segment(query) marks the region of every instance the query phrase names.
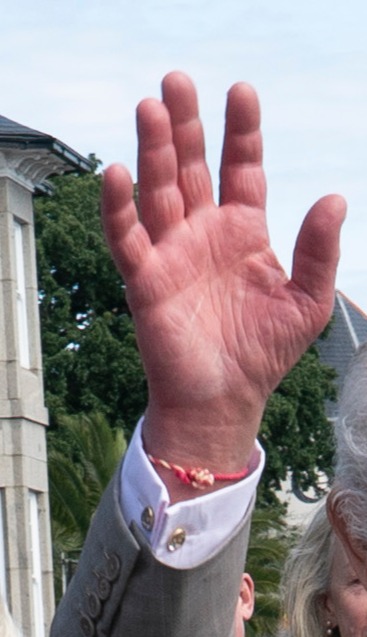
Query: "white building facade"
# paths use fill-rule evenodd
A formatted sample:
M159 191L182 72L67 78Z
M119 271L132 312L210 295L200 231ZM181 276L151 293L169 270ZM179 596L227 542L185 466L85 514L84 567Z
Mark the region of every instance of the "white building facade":
M48 417L44 403L38 301L33 209L33 192L38 188L47 189L47 176L73 170L90 170L89 162L53 138L0 117L0 592L5 599L16 623L26 637L47 637L54 609L52 553L48 491L46 436Z

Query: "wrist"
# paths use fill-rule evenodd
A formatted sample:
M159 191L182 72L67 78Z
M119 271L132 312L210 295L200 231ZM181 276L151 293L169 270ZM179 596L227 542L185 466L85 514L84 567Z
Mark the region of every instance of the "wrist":
M226 406L225 401L213 401L207 406L202 404L198 407L192 406L177 407L171 408L161 406L149 401L143 427L143 440L146 453L179 465L185 468L198 467L206 468L213 473L235 473L243 470L249 460L260 425L265 404L262 400L247 409L236 410L232 403Z

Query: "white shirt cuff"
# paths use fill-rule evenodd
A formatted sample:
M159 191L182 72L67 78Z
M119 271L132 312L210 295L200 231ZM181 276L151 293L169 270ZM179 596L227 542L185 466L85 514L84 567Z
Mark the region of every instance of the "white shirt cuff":
M249 473L246 478L231 485L214 492L177 503L171 506L167 489L148 459L143 448L141 432L143 417L137 426L124 459L121 474L121 507L124 518L128 525L135 520L149 542L156 559L169 566L181 569L193 568L206 560L223 546L226 540L243 518L254 496L265 463L265 453L257 441L249 463Z

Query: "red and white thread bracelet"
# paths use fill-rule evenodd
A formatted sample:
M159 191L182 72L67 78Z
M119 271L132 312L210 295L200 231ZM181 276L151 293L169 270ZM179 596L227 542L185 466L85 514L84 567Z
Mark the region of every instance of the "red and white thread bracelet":
M235 481L243 479L248 475L249 471L247 467L238 472L224 474L226 473L211 473L208 469L199 467L189 469L185 469L179 465L172 463L166 461L155 457L150 454L147 454L150 461L153 465L160 466L166 469L173 471L176 477L182 482L195 488L202 489L212 486L217 481Z

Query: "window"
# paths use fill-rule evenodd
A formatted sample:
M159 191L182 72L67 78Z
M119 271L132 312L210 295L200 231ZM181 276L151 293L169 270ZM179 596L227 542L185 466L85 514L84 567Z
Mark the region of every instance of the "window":
M16 297L17 311L18 333L19 347L20 365L26 368L30 368L28 329L26 298L25 273L24 256L23 233L22 225L18 221L14 220L14 238L15 252L16 274Z
M42 587L42 574L41 563L40 542L39 523L38 500L37 494L33 491L29 491L30 519L30 537L31 541L32 569L32 584L33 602L35 629L35 634L39 637L45 637L44 626L43 604Z

